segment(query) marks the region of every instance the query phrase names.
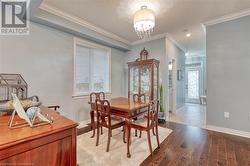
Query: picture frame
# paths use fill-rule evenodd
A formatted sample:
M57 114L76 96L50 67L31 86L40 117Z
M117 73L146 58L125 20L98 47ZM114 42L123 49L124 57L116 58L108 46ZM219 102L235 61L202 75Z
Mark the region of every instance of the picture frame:
M182 70L178 69L180 70L177 70L177 80L180 81L183 79L183 75L181 74L183 74Z

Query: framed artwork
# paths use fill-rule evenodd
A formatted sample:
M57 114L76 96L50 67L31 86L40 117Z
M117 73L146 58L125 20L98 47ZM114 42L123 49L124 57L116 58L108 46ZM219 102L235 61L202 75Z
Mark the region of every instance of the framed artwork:
M182 70L177 70L177 80L180 81L183 79L183 74Z

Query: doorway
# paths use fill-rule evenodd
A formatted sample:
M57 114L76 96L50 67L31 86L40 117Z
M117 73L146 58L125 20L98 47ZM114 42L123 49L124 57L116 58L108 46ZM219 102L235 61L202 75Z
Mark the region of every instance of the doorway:
M184 105L180 107L173 112L171 113L170 111L169 117L170 115L169 121L179 123L205 128L206 126L206 105L201 103L200 102L200 98L201 96L205 96L206 92L206 61L205 57L197 57L195 58L191 57L187 57L186 60L185 65L185 69L183 83L183 91L182 91L185 98L184 101ZM173 97L172 95L174 90L172 90L172 81L176 80L176 78L174 78L174 70L175 69L171 70L171 61L169 64L169 105L170 109L169 110L172 108L171 103L173 103L171 99Z
M199 65L193 65L191 66L187 66L186 68L186 72L185 77L186 75L185 83L186 89L185 93L186 103L194 103L198 104L199 102L199 98L201 95L201 69Z

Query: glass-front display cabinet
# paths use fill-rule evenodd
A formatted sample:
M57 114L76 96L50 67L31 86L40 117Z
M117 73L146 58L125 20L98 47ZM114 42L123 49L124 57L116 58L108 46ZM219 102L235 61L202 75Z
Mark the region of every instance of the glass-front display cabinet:
M159 61L154 59L148 59L144 60L139 60L132 62L128 62L128 89L128 97L132 99L134 94L145 95L147 101L158 99L159 89Z

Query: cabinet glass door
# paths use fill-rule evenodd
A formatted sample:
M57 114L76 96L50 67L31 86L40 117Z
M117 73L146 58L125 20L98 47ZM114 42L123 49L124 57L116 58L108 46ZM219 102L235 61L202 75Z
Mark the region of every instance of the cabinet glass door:
M143 65L143 67L142 65L140 69L141 77L141 94L145 94L146 96L147 101L150 100L150 94L151 88L150 90L151 78L151 65Z
M129 95L130 93L130 98L134 97L133 96L133 94L138 94L139 92L139 68L137 67L131 67L129 73L130 71L130 90Z
M154 91L154 95L153 99L155 100L158 99L158 95L157 97L158 93L157 94L158 90L158 73L157 66L158 65L154 64L154 78L153 83Z

